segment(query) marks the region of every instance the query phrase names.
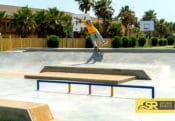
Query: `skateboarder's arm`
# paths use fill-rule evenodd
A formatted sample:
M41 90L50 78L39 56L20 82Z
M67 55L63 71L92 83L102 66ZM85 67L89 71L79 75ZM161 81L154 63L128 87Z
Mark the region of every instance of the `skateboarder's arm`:
M73 18L79 20L83 23L87 22L86 21L86 20L78 18L79 17L75 17ZM91 22L94 24L97 22L94 20Z
M86 21L86 20L81 19L77 17L75 17L73 18L79 20L83 23L87 22Z
M83 20L77 17L73 17L73 18L79 20Z
M98 23L94 20L93 19L92 24Z

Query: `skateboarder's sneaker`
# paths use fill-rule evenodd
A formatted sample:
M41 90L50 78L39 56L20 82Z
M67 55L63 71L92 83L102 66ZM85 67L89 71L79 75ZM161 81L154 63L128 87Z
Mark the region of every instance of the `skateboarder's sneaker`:
M104 42L103 41L102 46L104 46L108 45L108 42Z

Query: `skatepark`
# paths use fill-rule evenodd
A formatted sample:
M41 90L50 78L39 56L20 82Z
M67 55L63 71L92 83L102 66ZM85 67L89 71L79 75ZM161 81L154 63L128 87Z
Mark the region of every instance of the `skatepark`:
M92 49L43 49L37 48L39 49L16 49L12 51L8 51L0 52L0 83L1 81L0 95L1 99L6 99L32 102L48 104L52 113L55 118L65 121L136 121L174 121L175 119L174 114L162 113L145 114L135 112L135 98L150 98L150 90L125 88L116 87L114 90L114 97L110 96L110 87L92 86L93 90L91 95L88 94L88 87L85 85L72 85L71 95L67 93L67 84L54 84L42 83L39 92L36 88L36 79L28 79L24 78L24 75L29 74L35 74L40 73L45 66L60 67L68 67L100 69L114 69L131 71L133 72L137 70L142 71L150 78L148 79L139 79L137 78L123 83L128 85L155 86L155 98L174 98L175 78L175 65L174 56L175 50L173 49L156 49L152 48L148 49L100 49L100 52L96 52Z

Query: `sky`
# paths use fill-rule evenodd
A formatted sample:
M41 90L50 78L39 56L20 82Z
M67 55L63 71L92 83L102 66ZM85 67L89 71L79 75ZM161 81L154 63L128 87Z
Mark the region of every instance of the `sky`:
M175 22L175 15L174 11L175 9L174 4L175 6L175 0L112 0L112 5L115 10L114 16L117 16L120 11L121 7L124 7L125 5L129 5L130 9L134 11L136 16L140 19L144 14L144 12L150 10L154 10L156 14L157 12L157 17L158 19L162 19L162 18L169 22ZM0 0L0 4L10 5L19 6L24 6L28 5L28 7L37 8L46 9L54 7L57 7L59 10L64 11L72 12L78 14L82 14L82 13L78 8L78 3L73 0ZM88 13L92 16L94 16L94 12L92 10Z

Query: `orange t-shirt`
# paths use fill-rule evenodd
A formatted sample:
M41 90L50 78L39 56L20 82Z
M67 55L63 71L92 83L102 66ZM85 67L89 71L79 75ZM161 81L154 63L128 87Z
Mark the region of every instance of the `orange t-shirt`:
M93 20L91 24L88 24L86 20L82 20L82 24L83 22L84 24L85 25L87 29L89 34L99 31L94 27L93 23L94 25L95 21L94 22Z

